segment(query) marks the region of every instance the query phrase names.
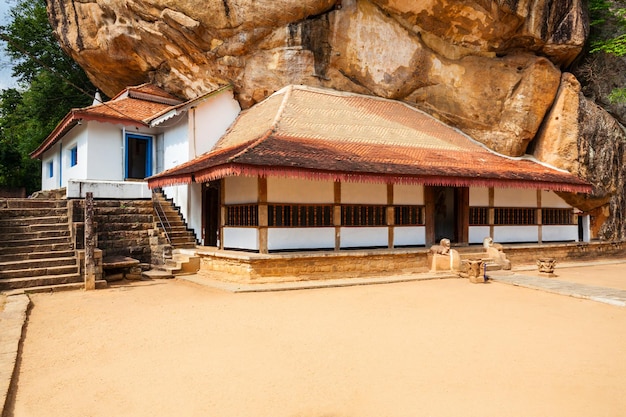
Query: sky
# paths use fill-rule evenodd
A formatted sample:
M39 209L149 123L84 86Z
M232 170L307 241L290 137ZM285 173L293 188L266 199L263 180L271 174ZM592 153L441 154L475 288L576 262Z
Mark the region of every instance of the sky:
M11 69L10 62L9 58L5 54L4 47L4 43L0 43L0 90L6 88L15 86L15 80L11 76ZM4 25L8 23L9 11L14 2L13 0L0 0L0 25Z

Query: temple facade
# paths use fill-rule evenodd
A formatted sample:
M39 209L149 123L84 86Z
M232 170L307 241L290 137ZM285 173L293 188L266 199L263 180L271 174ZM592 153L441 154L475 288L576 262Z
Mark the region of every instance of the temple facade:
M590 185L568 173L539 163L529 158L509 158L491 151L457 130L406 104L391 100L304 86L288 86L252 108L243 112L210 151L197 158L148 178L148 186L153 187L201 186L201 240L205 246L265 253L280 251L323 249L335 251L363 248L397 248L432 245L443 237L458 245L481 243L486 236L503 243L568 242L583 238L584 221L556 192L590 192Z

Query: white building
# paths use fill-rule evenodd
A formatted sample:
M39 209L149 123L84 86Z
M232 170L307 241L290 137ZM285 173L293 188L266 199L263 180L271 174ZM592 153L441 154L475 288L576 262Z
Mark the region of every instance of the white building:
M193 100L183 101L150 84L129 87L107 102L97 103L89 107L71 110L54 130L30 156L42 160L42 190L66 188L68 198L83 198L86 192L94 192L94 198L142 199L152 197L145 178L190 160L209 150L224 133L240 112L239 104L234 100L231 86L223 87ZM180 207L184 217L190 220L190 225L200 237L201 224L192 220L202 217L191 213L200 201L200 185L188 185L168 187L165 192Z
M148 178L150 188L190 185L194 197L188 212L196 225L203 225L204 245L227 249L240 249L264 253L283 250L369 248L431 245L444 237L458 244L480 243L488 235L498 242L528 242L575 241L579 238L578 219L573 209L554 192L590 192L591 186L573 175L526 158L509 158L491 151L457 130L406 104L380 98L302 86L288 86L252 108L241 113L236 121L216 143L214 133L208 139L206 150L215 143L210 151L192 160Z

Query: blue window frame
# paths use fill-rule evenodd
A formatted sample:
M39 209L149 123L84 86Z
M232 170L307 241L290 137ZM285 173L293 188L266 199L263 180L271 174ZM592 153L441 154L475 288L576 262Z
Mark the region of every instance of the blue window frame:
M70 162L70 167L76 166L78 162L77 153L77 146L75 146L69 150Z
M54 176L54 163L53 161L49 161L47 164L48 178L53 178Z
M127 133L125 139L125 177L128 179L143 179L151 175L152 175L152 144L153 138L149 136Z

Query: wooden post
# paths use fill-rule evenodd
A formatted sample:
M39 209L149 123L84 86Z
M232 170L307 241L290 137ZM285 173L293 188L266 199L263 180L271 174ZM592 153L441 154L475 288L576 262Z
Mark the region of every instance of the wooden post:
M334 182L334 197L333 216L333 220L335 228L335 246L334 250L339 252L341 245L341 182L337 181L338 182Z
M267 193L267 178L258 176L258 217L259 239L258 245L259 247L259 253L264 254L268 254L268 216Z
M494 238L495 224L495 191L494 187L489 187L489 201L488 218L488 222L490 229L489 235L492 239Z
M388 249L394 249L394 231L395 221L394 198L394 184L387 184L387 204L386 211L387 209L386 217L387 215L388 237Z
M94 257L95 241L95 234L93 218L93 192L87 192L85 199L85 216L84 235L85 243L84 241L85 253L85 277L84 275L85 290L95 290L95 262Z
M539 189L536 192L537 198L536 221L538 229L538 244L542 244L543 239L542 235L543 233L543 229L542 224L543 226L542 211L542 191L543 190Z

